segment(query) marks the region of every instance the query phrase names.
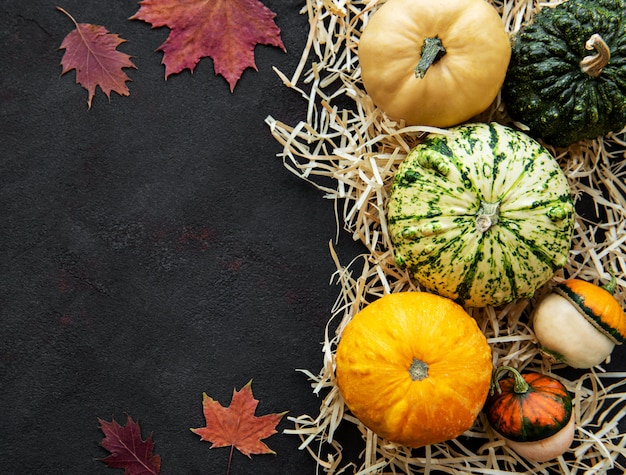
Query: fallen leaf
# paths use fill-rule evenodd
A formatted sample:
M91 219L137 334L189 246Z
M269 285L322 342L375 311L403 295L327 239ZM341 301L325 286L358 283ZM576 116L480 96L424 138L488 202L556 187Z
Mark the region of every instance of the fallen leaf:
M204 428L190 429L202 438L201 440L211 442L213 448L231 446L237 448L240 452L249 457L253 454L269 454L276 453L260 440L276 433L276 425L287 412L264 415L259 417L254 415L259 401L253 398L250 380L240 391L234 390L230 407L224 407L205 393L203 393L203 410L206 423Z
M146 440L142 440L139 425L128 415L126 426L121 426L113 419L110 423L99 418L100 427L105 436L101 443L102 447L112 454L100 460L111 468L119 468L124 469L124 475L137 475L160 474L161 456L153 454L154 444L151 435Z
M98 85L110 100L111 91L127 97L130 93L125 81L131 80L121 68L136 68L127 54L120 52L116 48L125 41L117 35L108 32L103 26L83 23L79 23L64 9L56 7L70 18L76 27L64 39L59 49L66 49L61 62L63 75L73 69L76 69L76 82L83 86L88 92L88 107L91 108L92 100L95 94Z
M276 15L257 0L187 0L183 3L179 0L143 0L137 13L129 18L141 20L151 24L153 28L166 26L171 30L167 39L157 50L164 52L162 62L165 66L165 77L178 73L185 69L193 71L202 57L212 57L216 75L221 75L229 82L231 93L245 69L249 67L257 70L254 58L254 49L257 44L271 45L285 50L280 34L280 30L273 20Z

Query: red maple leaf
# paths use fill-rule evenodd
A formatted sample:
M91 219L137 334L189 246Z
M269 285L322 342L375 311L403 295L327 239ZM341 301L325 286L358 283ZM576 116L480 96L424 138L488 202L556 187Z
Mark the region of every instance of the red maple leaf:
M99 418L100 427L105 436L100 445L112 454L100 460L111 468L121 468L125 470L124 475L137 475L160 474L161 456L153 454L154 444L151 435L146 440L142 440L140 426L128 415L126 426L121 426L113 419L110 423Z
M237 448L240 452L249 457L253 454L269 454L276 453L260 440L276 433L276 425L287 412L269 414L258 417L254 415L259 401L253 398L250 380L240 391L234 390L230 407L224 407L205 393L203 393L203 410L206 423L205 427L190 430L200 436L201 440L211 442L211 448L231 446L231 459L233 448Z
M76 72L76 82L82 85L88 92L88 107L90 107L98 85L110 100L111 90L123 96L128 96L130 93L125 82L131 80L121 68L136 68L127 54L120 52L116 48L125 41L117 35L108 32L103 26L83 23L79 24L68 12L61 8L56 7L70 18L76 27L64 39L59 49L66 50L61 62L63 67L62 75L75 68Z
M229 82L231 93L245 69L249 67L257 70L254 58L254 49L257 44L271 45L285 50L280 34L280 30L273 20L276 15L257 0L187 0L183 2L179 0L141 0L138 12L129 19L142 20L151 24L153 28L166 26L171 30L167 40L157 49L164 53L162 62L165 66L165 78L186 69L193 70L202 57L212 57L216 75L220 74Z

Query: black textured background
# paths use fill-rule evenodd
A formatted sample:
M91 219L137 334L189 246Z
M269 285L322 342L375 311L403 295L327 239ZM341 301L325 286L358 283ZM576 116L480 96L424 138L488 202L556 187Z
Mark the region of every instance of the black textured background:
M189 70L165 80L161 53L155 51L170 31L127 19L140 8L135 0L0 0L0 195L1 199L0 254L0 475L118 473L96 460L108 454L99 445L103 435L96 419L125 421L127 413L140 422L144 437L152 433L164 474L225 474L229 449L210 449L188 428L203 426L202 392L228 405L233 391L251 380L260 413L289 411L289 415L317 414L319 403L298 367L316 372L323 362L320 343L338 288L329 281L335 269L327 245L336 236L333 205L315 188L289 173L275 155L281 150L263 121L268 114L293 125L305 117L306 104L298 94L284 87L271 66L292 75L308 35L307 16L299 13L305 1L263 0L274 13L287 51L260 45L255 50L258 72L247 69L231 95L225 79L214 75L212 60L205 57L192 75ZM55 6L61 6L80 22L99 24L128 41L118 49L132 56L137 69L128 69L130 97L105 96L99 89L88 111L86 90L75 83L75 72L61 76L61 41L75 27ZM235 451L232 474L315 474L315 465L296 437L281 433L292 425L284 419L278 426L279 433L265 441L277 454L247 458ZM344 265L363 249L342 231L336 247ZM619 348L610 369L624 368L625 348Z
M268 114L293 125L305 117L306 104L299 95L283 86L272 65L289 75L295 70L308 34L308 17L299 13L304 1L264 0L264 4L274 12L287 52L268 46L256 46L257 71L247 69L232 94L224 78L215 75L211 58L203 59L192 75L189 70L165 80L161 53L155 51L168 35L168 28L152 29L148 23L127 20L140 8L135 0L1 0L0 5L0 129L1 151L0 312L0 475L118 473L95 459L105 456L97 418L125 422L127 413L140 422L144 436L153 434L156 453L161 454L163 474L225 474L229 449L212 449L188 428L203 426L202 391L227 405L234 391L252 379L253 393L260 401L257 414L287 411L293 416L316 413L319 403L298 367L317 372L322 363L321 340L338 288L329 281L335 267L327 247L337 234L333 206L320 191L289 173L276 155L280 149L263 120ZM131 55L138 69L128 69L130 97L112 94L110 102L99 89L88 111L86 90L75 83L75 71L61 76L61 41L75 26L56 6L64 7L78 22L99 24L128 41L117 49ZM278 454L252 457L234 453L232 474L314 473L314 463L295 437L281 432L292 425L284 419L267 443ZM362 249L343 233L336 248L346 263Z

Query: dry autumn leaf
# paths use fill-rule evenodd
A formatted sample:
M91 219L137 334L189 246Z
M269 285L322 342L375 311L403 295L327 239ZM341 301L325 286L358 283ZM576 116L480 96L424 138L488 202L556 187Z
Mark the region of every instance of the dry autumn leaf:
M102 447L112 454L100 460L105 463L108 467L124 469L124 475L139 475L160 474L161 456L153 454L154 444L151 436L142 441L139 424L128 415L125 427L120 425L113 419L110 423L99 418L100 427L105 436L101 443Z
M141 0L138 12L129 18L144 21L151 24L153 28L166 26L171 30L167 40L157 49L164 53L162 62L165 66L165 77L178 73L185 69L193 71L202 57L212 57L216 75L221 75L229 82L231 93L245 69L249 67L257 70L254 58L254 49L257 44L271 45L286 51L280 35L280 30L274 22L275 14L257 0L188 0L184 2L177 0Z
M79 23L66 11L60 7L56 8L71 19L76 28L65 37L59 49L66 50L61 62L63 75L73 69L76 69L76 82L82 85L88 92L88 105L90 109L98 85L110 100L111 90L125 97L130 94L125 82L131 80L121 68L136 68L127 54L120 52L116 48L125 41L117 35L108 32L103 26L83 23Z
M269 454L276 453L260 440L276 433L276 425L287 412L269 414L258 417L254 415L259 401L253 398L250 380L240 391L234 390L230 407L225 407L203 392L203 410L206 423L205 427L190 430L200 436L201 440L211 442L211 448L231 446L231 459L234 447L242 453L249 457L253 454Z

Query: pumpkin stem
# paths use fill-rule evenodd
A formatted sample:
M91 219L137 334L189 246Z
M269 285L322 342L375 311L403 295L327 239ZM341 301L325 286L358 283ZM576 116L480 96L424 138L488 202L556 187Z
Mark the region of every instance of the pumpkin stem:
M422 47L420 60L414 71L415 77L421 79L423 78L430 67L443 56L446 54L446 50L438 36L431 38L425 38Z
M477 213L475 222L476 228L479 232L483 233L485 232L494 225L498 223L499 219L499 208L500 204L499 202L493 203L482 202L480 208Z
M501 393L501 388L499 384L500 373L507 371L513 374L515 380L513 389L516 394L523 394L529 391L530 387L523 377L520 372L513 368L509 366L503 365L496 370L493 379L493 385L498 392ZM493 394L493 387L492 392Z
M585 49L590 50L595 50L597 54L586 56L582 59L580 63L581 70L585 73L593 77L599 76L603 69L608 63L610 59L610 49L599 34L593 34L587 41L585 44Z
M564 356L555 351L547 349L548 348L541 347L539 350L540 354L548 360L551 364L561 363L565 360Z
M609 271L609 272L611 276L611 280L607 283L605 284L601 287L612 295L616 292L615 291L617 284L617 280L614 272L613 271Z
M412 381L420 381L424 379L428 376L428 364L416 358L414 358L411 365L408 370L411 377Z

